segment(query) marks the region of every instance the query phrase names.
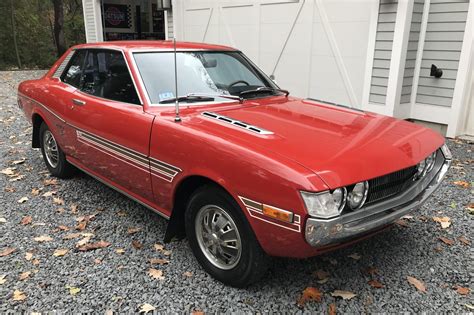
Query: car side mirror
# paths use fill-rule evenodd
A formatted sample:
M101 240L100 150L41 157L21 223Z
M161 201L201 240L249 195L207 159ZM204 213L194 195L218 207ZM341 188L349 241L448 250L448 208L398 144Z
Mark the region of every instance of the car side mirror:
M442 77L443 73L442 69L438 68L436 65L432 64L431 67L430 76L435 76L433 77L438 78Z

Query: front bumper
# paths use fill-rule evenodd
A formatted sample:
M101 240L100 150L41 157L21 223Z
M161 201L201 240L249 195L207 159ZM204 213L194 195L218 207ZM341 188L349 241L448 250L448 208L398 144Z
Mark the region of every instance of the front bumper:
M434 191L438 188L450 166L452 158L449 150L445 144L439 153L433 171L426 175L404 192L398 196L376 204L365 207L351 213L344 214L336 218L327 220L323 219L310 218L306 220L305 235L306 240L312 247L321 247L346 242L352 239L363 236L383 227L393 223L416 208L421 206Z

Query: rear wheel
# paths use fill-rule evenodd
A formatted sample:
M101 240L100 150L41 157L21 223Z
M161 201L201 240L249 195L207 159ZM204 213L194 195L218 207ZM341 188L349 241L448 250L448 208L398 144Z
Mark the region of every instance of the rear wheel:
M200 189L193 195L188 205L185 216L186 233L191 247L196 258L203 268L213 277L226 284L237 287L244 287L260 279L265 273L268 266L269 258L263 251L257 241L251 228L242 212L234 200L224 190L214 187L208 186Z
M40 127L40 141L43 158L48 169L51 174L56 177L63 178L68 178L73 174L75 169L72 165L68 163L63 152L57 143L55 138L53 134L47 125L43 122Z

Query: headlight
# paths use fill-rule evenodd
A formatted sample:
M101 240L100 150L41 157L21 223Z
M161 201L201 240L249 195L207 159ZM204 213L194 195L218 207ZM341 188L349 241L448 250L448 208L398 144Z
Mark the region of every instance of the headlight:
M345 205L346 197L347 192L345 188L338 188L332 192L332 193L328 191L320 193L301 192L301 195L304 201L306 208L310 216L326 219L338 216L343 209Z
M433 168L435 164L436 159L436 155L437 151L434 152L426 158L426 166L427 172L430 172Z
M368 183L369 182L365 181L364 182L360 182L356 184L350 193L347 199L350 207L353 210L361 208L365 202L368 192Z
M418 178L423 176L425 174L426 166L426 160L424 160L420 161L417 165L417 174L416 174Z

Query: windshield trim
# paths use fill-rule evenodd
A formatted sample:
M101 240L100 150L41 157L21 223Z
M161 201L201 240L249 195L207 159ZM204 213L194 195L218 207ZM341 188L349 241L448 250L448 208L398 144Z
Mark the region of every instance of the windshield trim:
M135 49L130 51L132 63L137 72L137 76L142 87L149 107L165 107L176 106L173 104L168 104L152 103L150 97L143 80L142 75L138 66L135 59L135 54L144 53L167 53L174 52L174 50L152 49ZM193 49L179 49L175 52L187 52L185 53L194 52L201 52L224 53L239 53L256 71L259 76L263 80L272 87L279 89L276 83L272 80L259 68L240 50L225 50ZM196 106L239 102L239 100L227 99L221 98L221 101L217 100L220 97L216 97L216 100L212 101L207 101L188 103L180 103L180 106ZM261 98L272 97L276 95L267 95L269 96L255 97L261 99Z

